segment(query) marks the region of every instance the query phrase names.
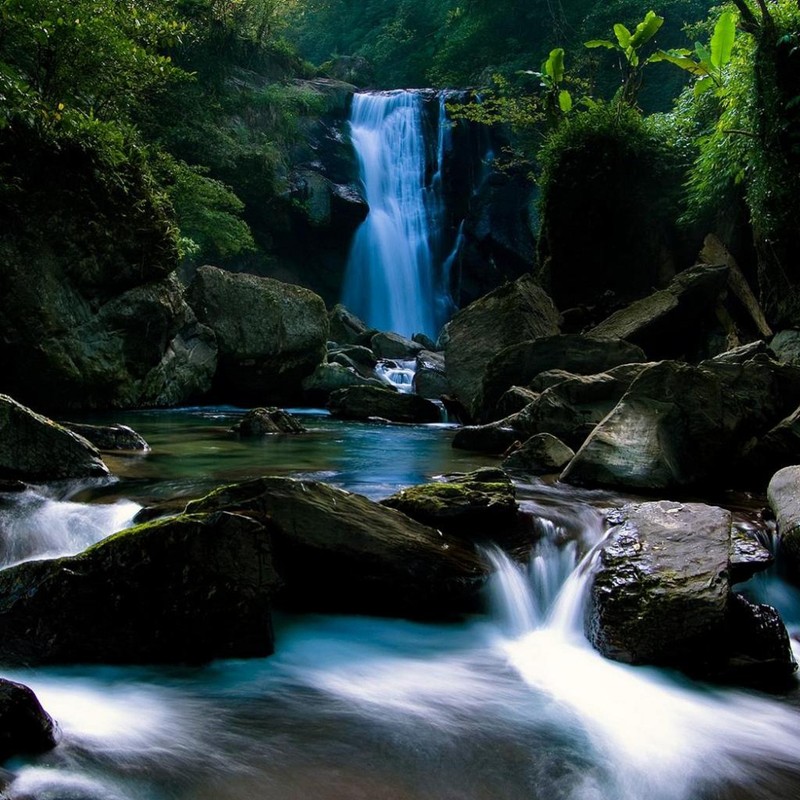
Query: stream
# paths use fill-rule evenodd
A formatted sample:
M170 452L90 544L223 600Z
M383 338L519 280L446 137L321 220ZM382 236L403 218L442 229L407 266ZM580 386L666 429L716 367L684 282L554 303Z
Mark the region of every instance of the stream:
M789 800L800 796L800 711L796 692L782 697L704 685L663 669L630 667L605 660L582 637L582 605L596 547L604 535L602 508L618 503L613 495L533 482L518 485L518 496L534 530L529 557L520 565L492 546L483 555L493 567L484 614L449 625L360 617L276 615L276 655L266 659L218 661L202 667L69 667L3 671L3 676L30 685L59 724L64 738L54 751L34 758L14 759L3 765L16 776L0 795L7 800L527 800ZM51 485L0 498L3 564L77 551L128 524L140 506L177 497L194 497L223 482L272 473L323 480L377 499L445 472L470 470L494 461L451 448L452 425L390 426L334 421L321 412L300 411L310 434L239 441L226 431L243 413L230 407L115 413L113 420L131 425L151 443L151 452L106 459L117 480ZM754 581L749 594L776 604L791 630L800 626L800 594L773 574Z

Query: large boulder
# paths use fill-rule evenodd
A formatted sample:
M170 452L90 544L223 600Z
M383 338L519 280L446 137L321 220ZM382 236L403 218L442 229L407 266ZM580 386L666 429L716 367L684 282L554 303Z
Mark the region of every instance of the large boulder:
M432 423L441 421L441 412L438 406L429 400L413 394L405 394L386 388L382 388L369 385L342 389L331 393L328 402L328 407L332 415L343 419L366 420L373 418L380 418L394 422L411 423Z
M270 599L279 583L271 563L268 523L233 514L216 512L176 517L125 530L73 557L28 562L0 571L0 636L3 642L2 659L5 664L202 662L217 658L267 656L273 649Z
M504 349L489 362L483 375L481 391L475 402L483 419L487 421L499 418L496 411L499 399L513 385L526 386L543 372L557 368L574 374L587 375L599 373L624 364L646 361L644 352L638 347L620 339L602 339L573 334L562 334L519 343Z
M59 733L57 724L43 708L33 691L28 686L0 678L0 761L4 761L11 756L44 752L53 748L57 744Z
M355 345L362 344L364 340L368 338L369 330L365 323L342 304L336 304L329 313L330 338L339 345Z
M510 471L532 474L559 474L575 455L573 450L556 437L548 433L540 433L529 438L516 450L503 460L502 467Z
M492 455L502 455L510 448L519 444L528 437L516 425L516 415L512 415L499 421L478 426L468 425L460 428L456 431L452 443L452 448L485 453Z
M661 501L626 506L611 516L614 526L601 548L598 567L593 576L585 629L591 642L605 656L628 663L670 665L698 676L748 681L763 678L768 680L787 679L796 668L783 624L767 626L760 641L752 632L759 627L755 616L765 620L767 615L761 608L732 599L729 572L732 516L729 511L701 504Z
M485 568L470 546L368 499L319 482L268 477L222 488L187 506L187 511L194 513L225 509L270 521L274 560L284 584L279 597L282 606L295 610L401 615L415 617L437 617L476 607L476 593L485 575Z
M444 354L427 350L423 350L416 356L416 368L413 380L413 389L416 394L429 399L438 399L445 395L449 395L451 391L446 374Z
M767 492L768 500L777 521L777 528L781 543L781 548L786 557L790 572L796 580L800 575L800 466L792 465L783 468L776 472L769 483Z
M494 468L484 468L465 474L446 475L444 480L406 488L383 500L381 504L395 509L420 522L457 538L481 541L498 541L514 533L518 507L512 482L503 470Z
M103 425L69 422L60 422L62 426L84 438L100 450L112 451L116 450L145 451L151 450L149 446L142 436L128 426L120 424Z
M325 363L317 366L312 374L302 380L302 385L306 399L313 404L325 405L332 394L340 390L358 386L370 386L386 389L388 384L376 377L372 378L366 377L355 366L347 367L340 363Z
M746 484L749 477L739 459L748 442L771 429L793 406L800 390L797 368L778 364L765 355L758 355L743 364L714 359L697 366L668 361L649 365L631 385L618 404L592 432L562 475L563 480L576 483L646 489L658 489L730 483Z
M102 477L108 475L108 470L95 447L86 439L49 419L34 412L7 396L0 394L0 478L28 481L45 481L69 478Z
M370 344L371 349L378 358L387 359L414 359L424 348L421 344L392 332L378 332L372 338Z
M531 276L527 275L497 289L458 312L448 324L445 348L447 375L453 394L470 410L481 388L483 373L491 360L505 348L524 341L558 334L560 318L549 296L539 287Z
M233 426L231 430L242 438L257 438L273 434L294 434L303 433L307 430L294 415L282 409L274 407L267 408L259 407L248 411L239 423Z
M246 405L257 405L265 403L285 404L298 400L302 395L301 381L325 358L328 333L328 316L322 299L307 289L252 275L231 273L211 266L199 268L186 295L200 320L214 331L219 349L219 360L213 391L216 399Z

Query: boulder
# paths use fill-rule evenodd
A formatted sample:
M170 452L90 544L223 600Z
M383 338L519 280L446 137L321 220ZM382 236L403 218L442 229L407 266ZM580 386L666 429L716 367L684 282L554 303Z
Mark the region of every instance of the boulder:
M393 332L379 332L372 337L370 346L375 355L380 359L396 359L407 360L414 359L424 349L422 345Z
M476 608L476 594L485 576L485 568L472 548L403 514L362 497L322 483L273 477L266 477L220 489L186 507L191 513L225 509L270 522L274 560L284 584L279 597L282 606L293 610L397 615L428 618Z
M560 473L574 456L574 451L553 435L545 433L535 435L523 442L520 448L511 453L502 463L503 469L537 475L546 474Z
M494 468L484 468L465 474L448 475L441 481L406 488L383 500L381 504L395 509L420 522L455 538L477 541L497 541L507 537L514 532L518 507L512 482L503 470Z
M331 394L327 406L333 416L344 419L365 420L372 418L379 418L393 422L414 423L432 423L441 421L441 412L438 406L425 398L412 394L406 394L373 386L356 386L335 391Z
M611 413L595 428L561 476L562 480L576 483L644 489L658 489L746 482L749 476L741 471L738 459L749 440L769 431L788 411L787 403L798 396L797 370L760 355L743 364L714 360L695 366L669 361L648 365L630 387Z
M709 332L720 324L714 311L726 289L728 278L728 267L701 265L679 273L667 287L637 301L612 315L590 330L587 335L596 338L623 339L642 348L650 360L702 357L708 355L707 344Z
M0 478L37 482L71 478L104 477L110 473L96 448L84 438L47 418L36 413L7 396L0 394Z
M549 297L535 282L531 276L527 275L497 289L458 312L447 325L445 352L448 379L454 395L470 410L480 390L483 373L490 361L505 348L524 341L557 334L560 320L558 312Z
M377 365L378 360L373 352L367 347L355 345L340 347L329 351L329 360L333 361L337 355L346 357L349 363L347 365L354 365L358 371L366 377L374 376L374 370Z
M494 455L502 455L511 447L528 438L515 424L516 414L506 419L480 426L466 426L459 429L453 438L452 447L458 449L462 449Z
M100 450L112 451L116 450L149 451L150 447L144 439L130 427L121 424L105 425L97 425L69 422L61 422L62 426L84 438Z
M412 341L422 346L424 351L433 352L437 350L436 342L430 337L423 333L416 333L412 335Z
M505 418L521 411L539 398L540 394L527 388L518 386L513 386L506 390L496 404L496 411L499 418Z
M229 513L215 512L180 516L135 527L112 536L76 556L25 563L0 571L0 633L3 643L2 660L8 664L205 662L217 658L267 656L273 649L270 600L279 583L271 562L268 523Z
M779 361L800 367L800 330L790 329L779 331L773 338L770 343L770 347Z
M352 387L369 386L380 388L386 388L386 384L376 377L372 378L364 377L355 367L347 367L338 363L325 363L317 366L312 374L304 379L302 383L306 398L311 402L317 404L325 404L334 392Z
M785 556L789 571L796 580L800 575L800 466L792 465L780 469L770 480L767 491L768 500L777 521L777 530L780 537L781 551Z
M33 691L25 685L0 678L0 761L4 761L13 756L41 753L51 749L56 746L59 736L58 726L43 708Z
M416 355L416 368L413 381L413 391L420 396L430 399L439 399L444 395L449 395L451 390L446 376L444 354L425 350Z
M774 562L774 556L756 537L747 531L733 526L731 536L731 548L729 558L729 576L731 584L743 583L758 573L769 568Z
M513 385L529 385L540 373L557 368L574 374L585 375L600 373L617 366L646 360L644 353L640 348L620 339L602 339L574 334L564 334L544 337L512 345L496 354L487 365L483 375L481 391L475 402L482 418L487 421L498 418L496 406L503 393Z
M249 410L240 422L232 427L232 431L242 438L257 438L270 434L294 434L308 432L295 416L281 409L274 407L269 408L257 408Z
M340 345L352 345L360 343L364 336L368 331L367 325L342 304L336 304L329 314L330 336L333 341Z
M676 667L696 676L730 679L745 682L760 679L787 679L795 669L787 634L779 621L762 630L762 641L754 642L755 612L766 618L756 607L747 608L733 598L730 587L731 512L701 504L662 501L626 506L610 516L614 526L600 549L599 564L592 579L585 631L593 645L607 657L632 664L653 664ZM739 669L743 653L748 655L748 669Z
M219 349L219 361L212 392L218 400L246 405L256 405L267 402L282 404L298 400L302 396L301 382L325 358L328 335L328 317L322 299L309 290L267 278L231 273L209 266L199 268L187 292L187 296L199 319L214 331Z

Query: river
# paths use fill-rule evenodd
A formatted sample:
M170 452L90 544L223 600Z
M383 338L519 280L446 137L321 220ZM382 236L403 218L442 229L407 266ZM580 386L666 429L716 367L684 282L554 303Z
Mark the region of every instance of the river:
M697 684L669 671L612 664L595 653L581 635L581 605L594 548L603 536L602 508L615 504L614 496L533 482L517 486L522 506L532 519L531 553L521 567L492 547L483 554L495 567L483 614L449 626L360 617L277 616L275 656L265 659L215 662L203 667L75 667L6 671L5 676L29 684L61 726L63 740L53 752L4 764L16 776L3 793L8 800L262 800L774 800L800 797L800 716L794 699ZM120 413L114 419L131 425L152 444L150 453L108 459L117 481L56 485L5 498L0 508L5 563L61 552L75 552L128 523L140 506L172 498L197 496L217 484L265 473L320 479L377 498L442 473L491 463L482 457L451 449L451 426L389 426L337 422L316 411L302 414L310 434L245 442L228 436L227 429L242 413L230 408ZM791 627L800 624L798 592L770 575L752 590L778 604Z

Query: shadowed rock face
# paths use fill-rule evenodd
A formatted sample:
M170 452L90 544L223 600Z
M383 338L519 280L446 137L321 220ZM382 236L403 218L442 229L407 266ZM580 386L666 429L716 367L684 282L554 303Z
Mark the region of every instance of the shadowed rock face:
M43 708L32 690L24 685L0 678L0 760L5 760L13 755L43 752L53 748L57 744L58 736L58 726Z
M369 385L340 389L331 394L328 403L328 407L333 416L345 419L365 420L376 417L396 422L413 423L430 423L439 422L441 418L439 407L429 400L417 395L402 393L379 387Z
M208 513L172 518L126 530L109 538L74 557L29 562L0 571L0 636L3 642L2 661L7 664L204 662L212 659L269 655L272 651L271 597L279 583L271 562L269 535L263 523L230 513Z

